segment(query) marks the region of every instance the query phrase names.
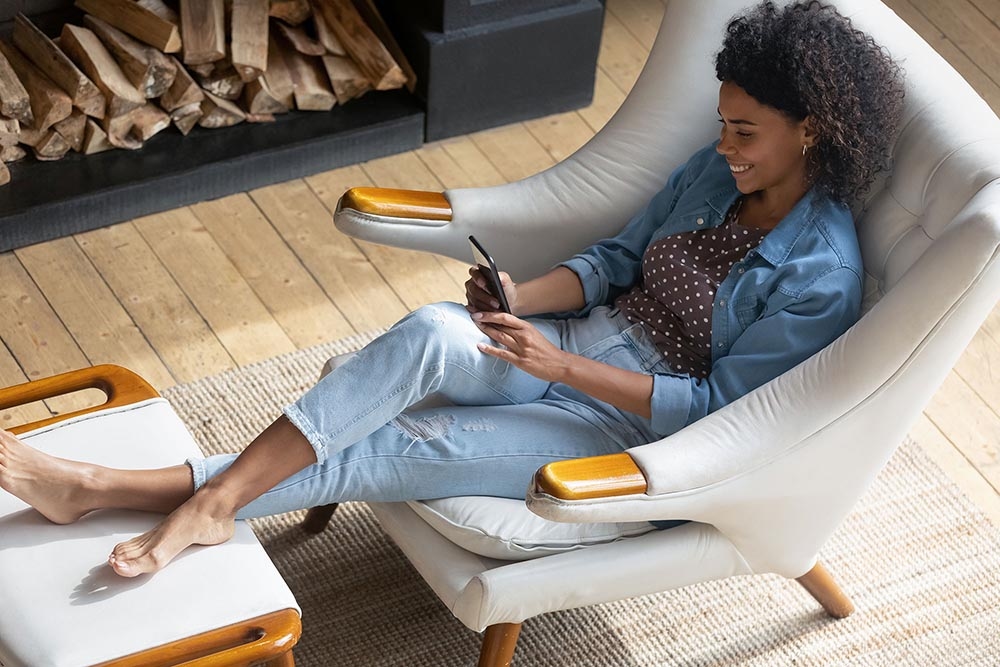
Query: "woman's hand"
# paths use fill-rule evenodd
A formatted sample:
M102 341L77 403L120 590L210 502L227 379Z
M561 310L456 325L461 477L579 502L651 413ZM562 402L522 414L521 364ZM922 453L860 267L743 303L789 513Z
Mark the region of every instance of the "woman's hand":
M503 360L532 375L548 382L561 382L565 375L571 355L555 346L533 325L512 315L500 312L473 312L472 319L489 338L504 348L499 348L483 343L478 345L480 351Z
M496 297L489 292L486 278L477 266L472 266L469 271L470 279L465 283L467 302L466 308L470 313L483 312L500 312L500 304ZM499 272L501 282L507 301L513 312L519 312L517 308L517 287L514 282L506 272Z

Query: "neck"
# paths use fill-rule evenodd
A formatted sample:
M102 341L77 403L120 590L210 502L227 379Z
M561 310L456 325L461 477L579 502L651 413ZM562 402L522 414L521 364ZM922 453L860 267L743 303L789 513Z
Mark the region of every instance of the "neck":
M809 190L806 188L800 188L793 191L777 192L773 189L760 190L745 196L741 221L745 225L768 230L773 229L781 222Z

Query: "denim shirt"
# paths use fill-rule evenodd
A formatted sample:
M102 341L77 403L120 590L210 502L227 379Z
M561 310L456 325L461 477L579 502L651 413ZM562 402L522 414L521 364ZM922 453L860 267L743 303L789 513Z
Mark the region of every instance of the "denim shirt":
M711 371L705 380L670 372L655 373L651 406L651 428L665 437L796 366L844 333L859 317L862 295L862 261L852 216L848 208L813 189L809 191L762 241L732 268L715 293L712 316ZM583 286L586 305L577 315L586 315L594 307L608 304L640 281L643 254L649 245L664 236L722 225L726 214L740 194L724 157L715 152L716 142L698 151L671 175L665 187L613 238L602 240L562 264L577 273Z

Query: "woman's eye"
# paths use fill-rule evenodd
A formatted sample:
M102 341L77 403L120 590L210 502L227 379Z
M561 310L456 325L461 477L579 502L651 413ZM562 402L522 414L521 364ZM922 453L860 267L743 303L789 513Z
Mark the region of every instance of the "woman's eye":
M746 138L752 137L752 133L742 131L738 131L736 134L741 137Z

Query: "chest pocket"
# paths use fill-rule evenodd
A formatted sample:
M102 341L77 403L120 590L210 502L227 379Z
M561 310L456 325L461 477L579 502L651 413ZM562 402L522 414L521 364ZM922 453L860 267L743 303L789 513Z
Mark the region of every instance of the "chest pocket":
M764 312L766 304L766 300L755 295L749 295L732 301L732 309L741 327L745 329L760 318Z

